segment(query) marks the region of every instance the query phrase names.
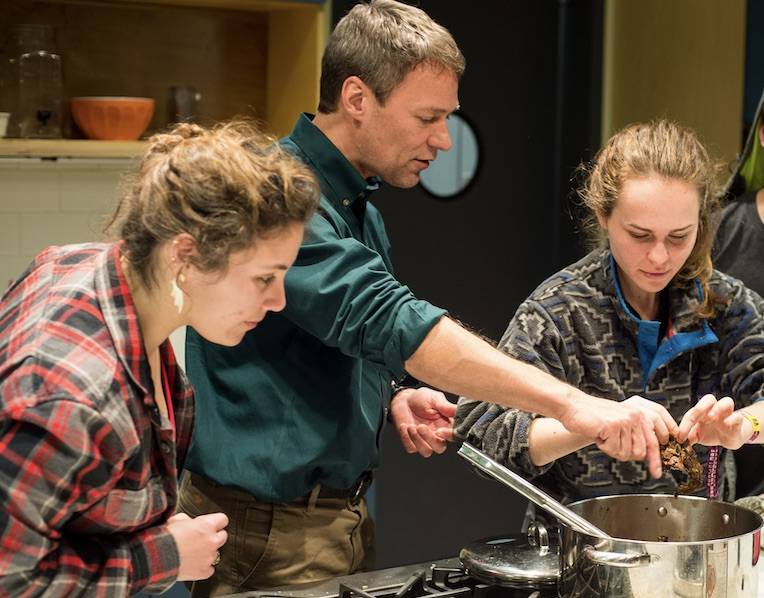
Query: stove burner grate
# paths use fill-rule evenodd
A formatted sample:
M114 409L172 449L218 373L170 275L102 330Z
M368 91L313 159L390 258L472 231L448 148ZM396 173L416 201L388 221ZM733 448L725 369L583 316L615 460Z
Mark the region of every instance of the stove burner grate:
M356 586L345 583L339 585L338 598L540 598L544 595L537 591L517 590L484 584L473 579L462 568L453 568L434 565L428 570L423 570L415 573L403 583L373 588Z

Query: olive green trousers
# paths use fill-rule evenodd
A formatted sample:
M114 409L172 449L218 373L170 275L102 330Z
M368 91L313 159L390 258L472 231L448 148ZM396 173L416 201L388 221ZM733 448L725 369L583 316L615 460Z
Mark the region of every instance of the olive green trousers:
M356 506L341 498L318 498L318 487L308 496L291 503L264 503L245 491L218 485L203 477L186 471L181 480L178 510L192 517L213 512L223 512L229 517L228 540L220 551L221 558L211 578L187 584L194 598L223 595L315 581L373 569L375 554L375 531L364 497Z

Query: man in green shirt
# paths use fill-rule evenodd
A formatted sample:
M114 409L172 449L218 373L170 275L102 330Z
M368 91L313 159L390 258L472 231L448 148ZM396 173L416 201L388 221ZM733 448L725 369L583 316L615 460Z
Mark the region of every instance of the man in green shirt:
M407 375L450 392L550 415L620 459L648 459L652 474L660 475L658 444L651 416L631 406L591 397L499 352L449 318L443 310L417 298L393 276L389 243L381 216L368 199L382 181L397 187L413 187L429 163L452 146L445 119L458 108L457 85L464 68L464 59L450 34L417 8L390 0L376 0L355 6L334 29L323 58L320 103L317 116L301 115L292 133L281 142L311 166L322 187L320 213L310 221L297 261L286 277L287 308L281 314L271 314L234 349L213 345L190 329L186 349L187 371L197 392L196 430L181 490L181 508L192 517L215 509L229 515L229 537L213 578L194 587L194 595L224 594L333 577L373 566L373 529L363 496L377 462L380 434L388 409L407 450L427 456L445 450L455 410L442 393L426 388L400 390L391 401L395 383ZM669 430L677 427L666 413Z

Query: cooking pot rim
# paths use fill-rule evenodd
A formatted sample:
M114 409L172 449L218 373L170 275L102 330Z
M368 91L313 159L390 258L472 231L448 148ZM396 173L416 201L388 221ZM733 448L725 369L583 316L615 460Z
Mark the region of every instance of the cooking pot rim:
M586 503L605 502L614 499L622 499L628 497L666 498L671 500L703 502L707 503L720 504L732 511L745 511L755 516L754 520L758 524L752 529L743 533L706 540L681 541L637 540L625 538L613 537L609 540L615 542L642 546L651 544L675 546L692 546L705 545L714 542L732 541L760 531L764 525L764 518L759 514L751 509L732 503L712 500L704 497L689 495L679 495L656 493L625 493L600 496L578 500L567 505L569 508ZM569 528L560 522L560 528L568 532L603 541L608 539L586 534Z
M677 495L665 493L651 493L643 492L641 493L625 493L611 494L581 499L571 502L567 506L577 505L585 502L606 501L613 499L630 497L669 498L681 501L687 500L694 501L719 503L731 506L740 507L736 504L722 501L714 501L708 498L699 496L680 494Z

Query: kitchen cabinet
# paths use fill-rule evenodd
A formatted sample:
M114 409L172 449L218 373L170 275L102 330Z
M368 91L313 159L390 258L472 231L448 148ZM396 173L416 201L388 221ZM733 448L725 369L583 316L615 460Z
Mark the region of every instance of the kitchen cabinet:
M603 53L602 113L601 135L603 143L617 130L629 123L643 121L662 116L673 119L698 131L715 157L731 163L741 147L746 31L746 0L643 0L639 2L606 1L605 6Z
M277 136L288 133L299 111L315 111L318 101L321 56L329 30L330 5L324 1L261 0L13 0L0 15L0 40L8 40L14 23L45 23L55 26L58 48L63 57L65 97L111 95L154 97L157 104L147 135L168 125L170 86L191 85L201 93L198 121L207 124L237 116L252 117ZM141 152L144 142L107 142L80 140L0 140L0 156L133 157ZM69 117L66 136L81 136Z

